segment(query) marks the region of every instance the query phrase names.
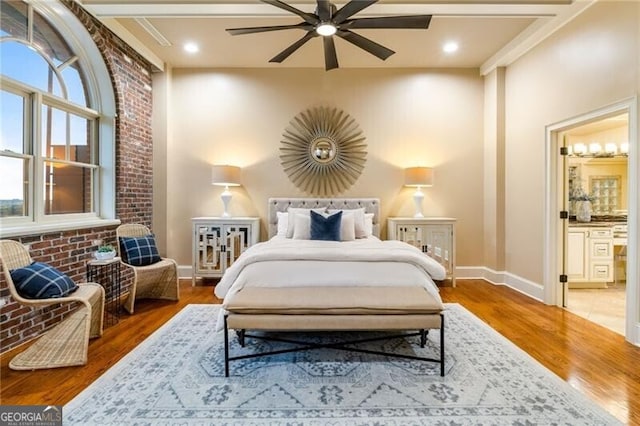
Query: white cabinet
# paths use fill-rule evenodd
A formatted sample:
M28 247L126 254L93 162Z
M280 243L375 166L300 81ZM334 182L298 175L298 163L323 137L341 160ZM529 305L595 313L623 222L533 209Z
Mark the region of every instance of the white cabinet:
M567 276L569 282L584 282L588 281L588 245L587 241L588 231L585 229L576 229L570 228L568 235L568 253Z
M192 282L194 286L197 277L221 277L227 268L250 246L258 242L259 236L259 217L240 217L236 218L220 217L192 217L193 237L192 267L193 269Z
M611 228L603 227L570 227L568 234L568 251L567 276L570 287L606 287L606 283L614 280L613 232Z
M613 263L614 258L613 251L613 233L610 227L605 229L592 229L589 234L590 280L597 281L609 282L613 281L613 274L614 270Z
M447 272L447 276L451 279L452 284L455 288L455 227L456 219L452 218L442 218L430 217L422 218L392 217L388 218L387 227L388 238L403 241L415 246L444 266Z

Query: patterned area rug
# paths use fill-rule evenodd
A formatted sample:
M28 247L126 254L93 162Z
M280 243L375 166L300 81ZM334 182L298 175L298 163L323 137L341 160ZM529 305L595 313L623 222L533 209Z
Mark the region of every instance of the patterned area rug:
M89 425L423 425L618 425L618 421L459 305L446 304L446 377L440 377L438 364L326 349L231 362L231 377L224 378L223 333L213 332L219 308L215 305L189 305L63 408L64 425ZM438 332L431 332L427 346L421 350L417 337L370 343L370 348L403 352L438 358ZM246 349L241 348L234 337L231 349L232 356L248 350L275 349L286 345L248 339ZM314 339L337 339L337 334L313 334Z

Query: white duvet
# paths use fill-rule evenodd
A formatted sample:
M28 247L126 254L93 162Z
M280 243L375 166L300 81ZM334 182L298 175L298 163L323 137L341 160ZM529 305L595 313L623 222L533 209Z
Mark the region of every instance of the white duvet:
M310 286L342 286L346 285L361 286L423 286L439 300L438 288L432 280L442 280L447 276L444 267L411 245L398 241L382 241L374 237L343 242L287 239L283 237L275 237L268 241L254 245L246 250L225 273L215 289L216 296L223 299L249 286L291 287Z

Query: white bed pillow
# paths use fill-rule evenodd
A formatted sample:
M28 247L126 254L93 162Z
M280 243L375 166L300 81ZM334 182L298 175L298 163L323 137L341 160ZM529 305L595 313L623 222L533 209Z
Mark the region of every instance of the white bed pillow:
M366 237L372 236L373 234L373 220L374 214L372 213L365 213L365 224L364 228L365 228Z
M286 212L277 212L277 230L276 235L286 237L288 226L288 222L289 214Z
M311 236L310 234L311 220L310 214L296 214L294 219L295 223L294 228L293 239L304 240L310 240ZM344 213L341 219L340 234L340 241L355 241L355 229L353 215L344 216ZM323 216L327 217L331 215L324 212Z
M308 209L306 208L294 208L290 207L287 209L288 215L288 222L286 236L288 238L293 238L294 231L295 227L295 215L300 214L310 217L310 211L314 211L320 214L325 214L327 209L323 208Z
M355 238L364 238L372 234L367 234L366 230L365 221L365 208L359 208L357 209L329 209L327 213L332 214L341 211L343 212L343 218L350 215L354 217L355 233Z
M295 214L294 219L294 229L292 237L293 239L302 240L310 240L310 226L311 220L310 215L300 214Z
M341 241L353 241L356 239L354 215L349 215L345 216L343 212L341 220L341 226L340 233Z

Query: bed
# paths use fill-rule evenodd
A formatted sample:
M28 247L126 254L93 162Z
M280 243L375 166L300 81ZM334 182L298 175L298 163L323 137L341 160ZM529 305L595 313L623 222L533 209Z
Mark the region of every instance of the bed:
M443 279L447 273L440 264L424 255L416 248L400 241L380 241L379 236L379 200L373 198L351 199L273 198L269 202L269 240L255 245L246 250L226 272L216 287L215 294L224 301L218 326L225 334L225 375L229 376L229 363L234 360L275 354L267 352L231 357L229 346L229 330L236 330L240 344L244 347L246 338L268 339L271 331L392 331L397 333L383 338L419 336L420 346L424 347L429 328L440 331L440 356L434 359L403 354L379 353L383 355L396 356L440 363L440 374L444 375L444 310L435 281ZM342 217L340 241L313 241L305 234L308 218L322 212L325 216L338 212ZM331 343L331 348L373 353L353 346L366 340ZM287 351L303 350L328 346L279 338L301 346Z

